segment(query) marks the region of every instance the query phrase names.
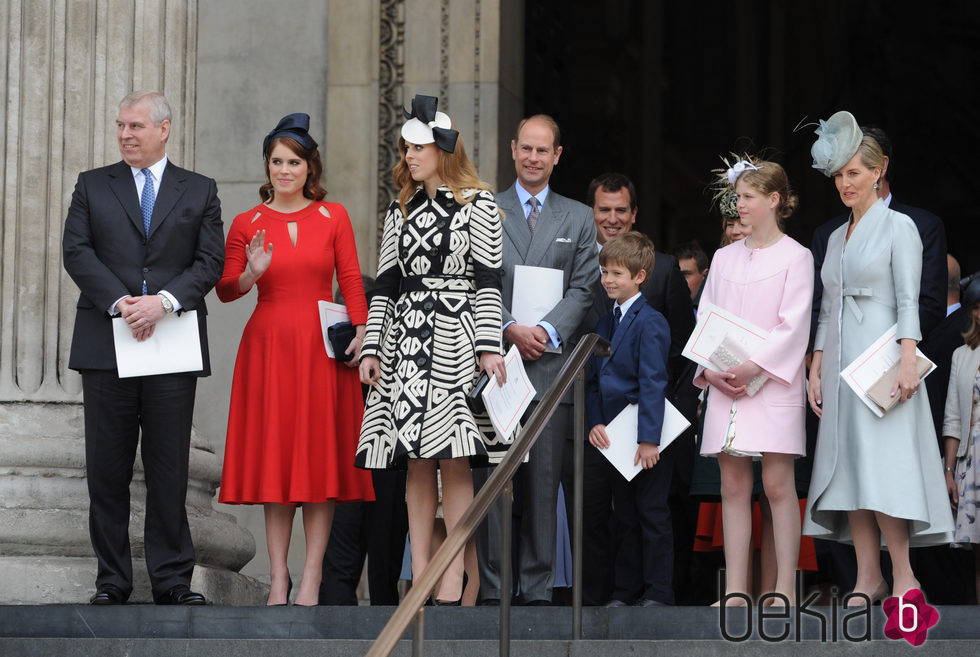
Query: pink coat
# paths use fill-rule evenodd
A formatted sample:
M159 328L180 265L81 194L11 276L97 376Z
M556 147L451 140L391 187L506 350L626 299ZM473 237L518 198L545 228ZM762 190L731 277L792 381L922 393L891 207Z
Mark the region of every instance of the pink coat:
M808 343L813 291L814 264L811 252L787 235L765 249L752 250L741 240L715 252L700 303L710 302L769 331L763 351L752 358L770 378L753 397L744 396L738 400L734 448L747 452L805 454L805 373L804 358ZM701 454L714 455L720 452L725 438L733 399L710 386L702 439ZM700 388L709 387L699 365L694 382Z

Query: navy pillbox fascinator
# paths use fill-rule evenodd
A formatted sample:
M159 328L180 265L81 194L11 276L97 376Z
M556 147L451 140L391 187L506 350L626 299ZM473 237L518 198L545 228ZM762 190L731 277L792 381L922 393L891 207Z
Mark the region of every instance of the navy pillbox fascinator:
M458 137L458 131L451 129L452 123L449 116L445 113L436 111L438 101L436 97L418 94L411 100L412 112L403 110L404 117L408 119L401 129L401 136L408 142L419 145L434 143L445 152L453 153Z
M844 166L857 152L863 137L863 133L853 115L846 111L839 111L831 116L827 121L819 120L819 126L814 133L819 137L810 149L813 160L812 167L823 172L825 176L830 177Z
M273 140L280 137L290 137L300 144L304 149L311 150L316 148L317 144L308 132L310 118L308 114L302 113L293 113L282 118L277 125L265 138L263 142L263 157L267 157Z
M970 276L962 279L960 283L963 289L961 296L962 305L968 312L972 310L973 306L980 300L980 272L976 272Z

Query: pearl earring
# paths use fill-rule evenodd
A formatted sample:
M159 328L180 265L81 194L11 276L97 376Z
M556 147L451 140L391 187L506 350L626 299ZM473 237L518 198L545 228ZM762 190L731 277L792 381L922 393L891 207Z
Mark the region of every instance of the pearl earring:
M879 182L876 181L873 186L873 188L876 192L880 187Z

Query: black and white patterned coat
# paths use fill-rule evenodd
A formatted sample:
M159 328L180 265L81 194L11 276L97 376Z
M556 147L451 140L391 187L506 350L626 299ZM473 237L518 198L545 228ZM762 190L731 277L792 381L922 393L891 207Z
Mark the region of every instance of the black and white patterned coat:
M379 260L378 272L361 356L376 356L381 362L380 380L368 392L356 460L357 467L373 469L403 468L408 458L446 459L467 456L475 465L487 462L487 445L498 441L488 418L471 414L464 397L477 380L479 353L486 352L501 353L501 265L502 221L492 194L481 190L464 190L471 201L462 205L444 185L431 200L421 187L406 206L406 218L396 199L387 210Z

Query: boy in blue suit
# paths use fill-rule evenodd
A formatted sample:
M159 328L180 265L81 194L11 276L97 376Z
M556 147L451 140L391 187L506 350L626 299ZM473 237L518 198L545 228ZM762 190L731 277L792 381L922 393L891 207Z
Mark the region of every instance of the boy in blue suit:
M661 314L649 306L640 291L654 265L654 246L650 239L640 233L626 232L606 243L599 255L602 285L609 297L615 301L613 312L599 321L596 331L611 343L611 357L592 359L587 385L587 420L592 428L589 435L590 443L601 450L610 446L605 427L630 403L638 404L638 444L634 463L644 468L630 483L617 473L613 478L613 496L617 543L613 600L607 605L613 607L630 605L649 606L672 604L673 542L670 513L667 502L672 469L667 457L660 454L659 445L665 409L665 392L668 379L667 361L670 338L669 326Z

